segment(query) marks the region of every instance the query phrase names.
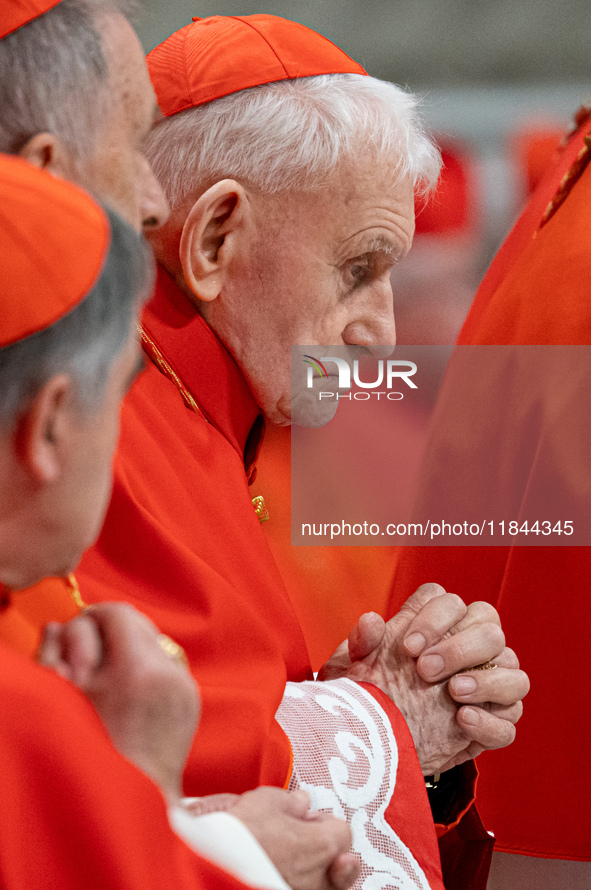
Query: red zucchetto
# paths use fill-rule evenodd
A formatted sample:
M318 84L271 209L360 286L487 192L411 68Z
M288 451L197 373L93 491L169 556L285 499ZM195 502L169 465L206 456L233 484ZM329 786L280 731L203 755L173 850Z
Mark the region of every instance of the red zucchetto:
M110 230L106 214L87 194L77 187L33 166L20 158L0 154L0 348L14 343L51 325L65 315L84 299L100 275L110 242Z
M147 60L149 71L162 113L168 116L254 86L293 78L339 73L368 74L361 66L325 37L298 23L274 15L257 14L248 16L215 16L204 18L194 18L192 23L177 31L149 53Z
M58 4L62 0L3 0L0 9L0 39L6 36L49 10Z

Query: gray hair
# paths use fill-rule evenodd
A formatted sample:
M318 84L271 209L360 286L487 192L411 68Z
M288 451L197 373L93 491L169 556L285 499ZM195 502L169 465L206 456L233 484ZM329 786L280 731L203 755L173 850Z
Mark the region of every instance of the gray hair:
M100 32L100 16L114 12L129 15L135 7L133 0L63 0L53 8L0 40L0 151L11 154L18 153L32 136L41 132L50 132L61 140L75 165L79 165L93 152L108 105L108 67Z
M224 178L235 178L270 194L298 189L312 191L320 188L340 160L358 160L360 150L373 159L394 158L401 176L409 175L420 191L428 192L437 181L441 163L439 151L426 135L418 113L419 99L391 83L356 74L333 74L285 80L247 89L160 120L149 136L146 153L172 207L196 191Z
M114 211L107 210L111 231L111 242L100 277L83 301L51 326L20 341L0 349L0 427L13 426L32 398L53 375L66 372L73 379L77 406L83 412L92 412L100 404L112 364L121 352L128 339L132 320L150 291L153 283L153 261L148 246Z

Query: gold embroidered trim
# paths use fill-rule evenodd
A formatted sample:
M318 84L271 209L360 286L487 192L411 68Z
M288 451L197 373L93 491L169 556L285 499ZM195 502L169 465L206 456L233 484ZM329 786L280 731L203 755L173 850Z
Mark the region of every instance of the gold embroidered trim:
M89 608L82 598L77 580L73 573L69 573L66 577L69 593L76 606L77 606L82 610Z
M575 184L578 180L589 163L591 159L591 134L584 137L584 146L580 151L572 165L563 177L557 190L554 196L547 206L541 221L538 227L538 231L548 222L564 202Z
M165 376L172 382L179 392L185 403L191 410L200 415L208 422L210 422L199 407L197 402L168 362L164 357L155 342L140 323L137 327L141 342L144 350L148 356Z
M260 523L262 524L270 519L270 515L265 503L263 496L257 496L252 499L252 503L254 507L255 511Z
M197 402L168 362L164 357L155 342L140 323L137 328L144 351L159 369L173 384L177 389L188 407L203 418L206 422L210 422L198 405ZM253 506L256 514L261 524L269 520L270 516L262 495L252 499Z

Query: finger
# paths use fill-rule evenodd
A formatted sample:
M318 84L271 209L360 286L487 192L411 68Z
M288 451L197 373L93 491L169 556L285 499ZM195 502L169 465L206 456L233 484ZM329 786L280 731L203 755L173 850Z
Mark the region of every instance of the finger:
M494 660L498 667L501 667L509 669L519 669L520 665L519 660L516 654L512 649L506 647L499 656L495 656Z
M433 682L447 678L461 671L494 659L503 651L505 640L503 632L498 624L491 622L476 624L447 638L437 645L430 648L421 655L417 663L418 674L426 681Z
M68 664L70 671L70 680L81 689L85 690L94 673L100 665L102 660L102 644L99 632L95 623L90 617L83 614L65 624L62 630L62 659Z
M355 626L350 633L348 639L348 651L351 661L361 660L373 652L379 645L383 638L385 630L385 622L381 616L374 612L370 612L362 615Z
M397 614L409 614L410 619L418 614L421 610L430 600L445 594L445 589L439 584L430 582L422 585L407 599Z
M315 818L316 814L310 812L310 796L306 791L300 790L295 790L282 796L284 803L284 812L288 813L296 818L302 819Z
M468 605L465 616L454 627L450 629L450 633L457 633L480 624L491 622L501 626L501 622L500 617L496 609L489 603L485 601L476 601Z
M459 752L440 768L440 772L444 772L469 760L473 759L481 754L485 749L484 747L476 742L471 742L466 748Z
M493 704L491 705L487 705L487 708L492 715L509 721L514 724L518 722L523 713L523 703L519 701L507 706Z
M493 670L472 671L453 676L449 681L448 690L453 699L462 704L488 702L503 705L510 705L523 699L530 689L529 677L523 671L498 667Z
M345 853L336 857L327 872L327 877L331 885L337 890L346 890L356 881L359 876L361 869L359 861L353 853Z
M440 642L443 638L466 614L467 608L461 598L454 594L447 593L441 588L443 592L429 599L411 621L407 629L404 640L404 647L409 654L417 657L424 649ZM424 585L428 586L437 587L437 585Z
M197 798L184 798L182 802L182 809L194 816L199 816L215 812L219 812L231 810L235 806L239 799L239 795L231 793L219 793Z
M318 814L318 824L315 828L315 836L322 840L324 848L331 862L338 856L348 852L352 842L352 835L350 826L342 819L336 817L330 814L320 812Z
M103 645L103 663L109 664L115 661L119 664L129 663L133 664L147 652L158 658L167 656L156 643L158 629L145 615L127 603L111 603L97 604L85 615L95 623Z
M69 666L63 661L61 637L62 633L62 625L55 622L50 622L45 626L42 638L37 654L37 660L40 664L53 670L61 676L69 680L71 675Z
M458 710L456 718L458 723L466 737L476 742L486 749L502 748L512 743L515 737L515 728L512 722L498 717L481 708L465 706Z

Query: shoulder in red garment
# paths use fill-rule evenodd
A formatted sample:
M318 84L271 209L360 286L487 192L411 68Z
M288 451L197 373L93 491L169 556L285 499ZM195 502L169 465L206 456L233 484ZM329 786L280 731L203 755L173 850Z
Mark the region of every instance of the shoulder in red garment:
M274 719L287 678L298 680L310 677L309 660L303 636L254 509L245 470L244 451L259 410L236 363L169 277L161 272L156 294L144 317L145 329L200 405L200 414L187 407L176 386L153 365L140 377L123 406L121 443L116 461L114 493L104 529L97 546L85 557L77 577L88 602L123 597L141 609L184 647L201 690L204 711L185 779L186 793L241 792L262 783L282 786L289 778L291 755L289 742Z
M485 825L496 834L496 850L552 858L591 861L588 812L591 806L591 793L581 782L572 740L587 736L587 714L579 705L587 693L577 653L587 651L590 621L587 579L591 571L591 547L408 547L401 555L395 585L399 591L427 580L436 580L468 600L486 599L498 607L509 646L515 649L532 682L515 743L506 749L487 753L479 759L480 775L478 801ZM587 291L591 270L591 166L569 183L565 199L541 228L545 210L581 150L589 123L568 144L570 155L550 171L507 242L513 262L493 268L484 280L462 334L461 344L591 344L591 308ZM538 489L569 495L569 503L578 507L588 496L588 421L583 413L589 400L583 372L566 377L558 408L541 399L533 408L524 403L524 416L534 416L538 427L521 508L525 510ZM446 470L452 470L454 461L466 462L466 448L478 449L478 410L486 410L488 423L495 393L481 386L475 390L481 408L469 407L471 438L447 450ZM443 388L438 408L442 420L474 398L456 380ZM452 444L448 429L440 425L433 438L433 449ZM509 455L518 453L515 444L503 446L502 437L498 444ZM535 789L543 775L543 807ZM431 462L431 473L437 474L436 460ZM390 609L397 608L394 594ZM504 418L498 416L499 430Z
M578 156L585 145L585 139L591 132L591 122L587 119L571 138L554 166L550 168L531 198L520 218L495 257L476 295L458 341L461 344L492 343L581 342L576 340L555 339L551 340L533 339L521 325L517 332L508 316L516 305L514 300L506 305L502 313L506 317L495 319L492 303L498 288L503 287L509 274L520 274L521 265L519 261L523 251L531 247L531 242L541 223L548 207L560 189L562 181L576 162ZM556 245L552 245L556 258L561 258ZM562 229L564 215L561 210L559 225ZM531 339L514 339L518 332L521 338L528 337ZM538 323L537 332L541 331Z
M157 890L168 885L183 890L239 890L244 886L194 854L170 831L163 797L152 782L116 752L91 704L65 680L0 645L0 758L3 765L0 798L0 884L4 890L23 890L34 887L98 890L108 887L123 890Z

